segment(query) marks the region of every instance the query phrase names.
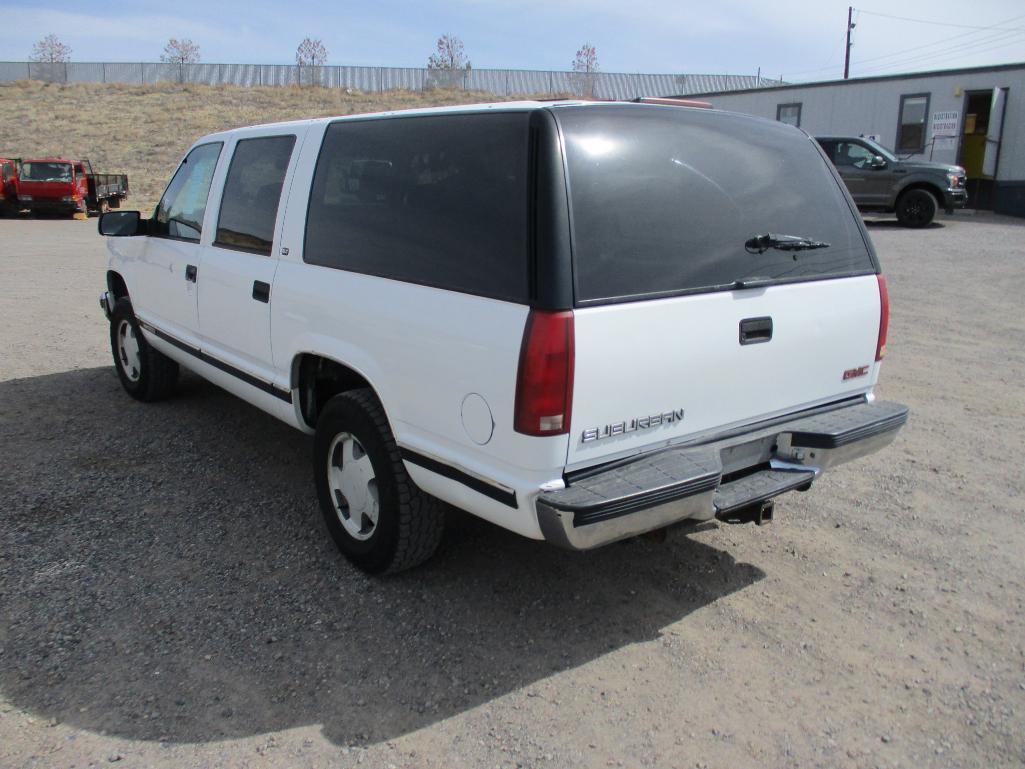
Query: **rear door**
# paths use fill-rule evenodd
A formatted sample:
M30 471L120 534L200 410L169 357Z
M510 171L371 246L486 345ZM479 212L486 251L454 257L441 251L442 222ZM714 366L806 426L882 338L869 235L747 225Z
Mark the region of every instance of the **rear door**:
M740 115L669 107L611 106L555 109L564 137L570 191L574 270L576 357L568 465L578 467L865 392L875 378L874 361L879 319L877 267L859 219L826 161L808 136L793 128ZM794 252L752 245L747 241L768 233L798 236L830 245Z
M198 311L203 350L219 359L268 382L273 380L270 334L272 287L278 263L276 251L283 209L281 202L287 195L286 179L290 178L300 132L267 129L258 133L247 133L228 148L231 158L219 198L213 204L219 206L211 244L204 249L198 287Z

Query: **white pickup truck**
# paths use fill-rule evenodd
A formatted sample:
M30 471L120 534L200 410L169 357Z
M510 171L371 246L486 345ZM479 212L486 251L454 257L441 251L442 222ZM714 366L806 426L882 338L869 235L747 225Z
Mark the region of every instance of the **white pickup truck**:
M180 364L314 437L315 481L327 528L344 554L369 573L397 571L427 560L440 540L446 502L527 537L582 550L689 520L766 521L780 493L808 489L821 471L889 444L907 418L907 408L872 396L885 348L888 312L886 288L869 237L841 180L810 136L780 123L705 109L628 103L518 102L322 119L249 127L206 136L191 146L150 219L129 211L109 212L98 223L111 252L101 304L108 316L115 367L127 393L145 402L171 395Z

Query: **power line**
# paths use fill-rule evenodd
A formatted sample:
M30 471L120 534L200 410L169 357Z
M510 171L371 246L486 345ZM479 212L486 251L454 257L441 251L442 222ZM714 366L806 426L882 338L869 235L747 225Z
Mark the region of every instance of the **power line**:
M999 31L1003 35L1003 30L996 30L1001 25L1021 18L1025 18L1025 13L995 24L990 27L984 27L977 30L942 38L933 42L917 46L892 53L868 58L858 61L859 65L884 59L899 57L912 52L945 44L950 41L956 40L967 37L978 35L980 31ZM990 38L983 37L972 42L979 43L984 42Z
M968 29L983 30L993 29L993 27L958 24L906 17L880 13L859 9L860 12L870 15L897 20L939 26ZM1010 28L1002 31L1006 31L1025 32L1025 28Z
M945 56L954 51L1016 37L1020 33L1002 29L1001 25L1025 18L1025 13L1006 19L988 27L982 27L966 32L942 38L933 42L890 53L851 62L857 69L857 73L878 71L940 56ZM784 73L783 78L791 78L812 75L833 70L835 66L826 66L814 69ZM903 58L908 54L933 48L943 46L942 51L925 53L907 58ZM946 43L963 38L975 38L951 47ZM862 66L874 62L882 62L887 59L896 60L867 67ZM983 31L997 32L997 34L977 37ZM859 9L854 10L859 14L863 12ZM842 49L844 36L841 36ZM983 52L991 49L982 49Z
M968 51L985 52L997 44L1003 44L1009 41L1018 39L1024 33L1012 32L998 32L998 33L953 44L945 44L940 50L920 52L910 56L903 55L909 53L914 49L909 49L900 53L899 58L894 59L894 55L889 56L890 61L881 61L882 57L874 59L877 63L867 67L861 67L869 61L859 62L859 69L863 71L870 71L883 69Z
M988 41L993 44L981 48L977 47L978 43L973 42L951 47L949 50L923 54L907 59L880 64L876 66L861 69L860 72L876 72L923 62L948 56L953 53L965 53L970 51L974 53L986 53L1012 45L1018 45L1022 43L1018 38L1020 33L1015 33Z

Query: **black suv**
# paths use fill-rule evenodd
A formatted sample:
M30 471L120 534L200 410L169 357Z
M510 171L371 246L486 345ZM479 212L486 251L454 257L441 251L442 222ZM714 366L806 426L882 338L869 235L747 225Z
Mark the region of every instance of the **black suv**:
M872 140L860 137L831 136L816 138L841 175L858 207L863 211L876 211L895 213L901 224L910 227L923 227L931 223L941 203L948 214L956 208L964 208L967 202L965 168L935 162L903 160Z

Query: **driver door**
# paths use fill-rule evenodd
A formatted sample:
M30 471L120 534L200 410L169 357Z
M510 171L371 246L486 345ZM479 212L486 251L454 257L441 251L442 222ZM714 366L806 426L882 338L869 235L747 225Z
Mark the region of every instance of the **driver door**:
M133 310L139 318L176 339L196 345L198 334L197 281L201 255L200 238L203 230L208 194L222 149L221 141L195 146L182 162L163 195L152 218L148 223L148 236L133 272L134 280L129 289L134 299Z
M887 206L892 177L892 169L888 166L874 168L872 164L876 154L874 150L866 145L855 141L838 141L834 157L834 162L840 174L858 205L875 206Z

